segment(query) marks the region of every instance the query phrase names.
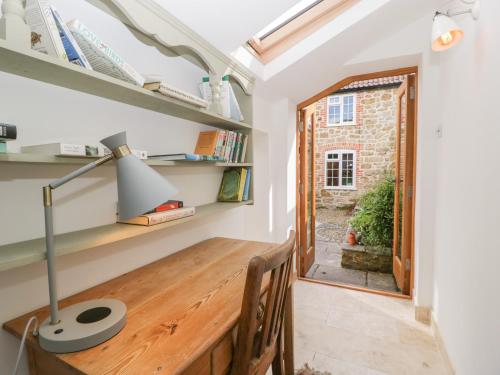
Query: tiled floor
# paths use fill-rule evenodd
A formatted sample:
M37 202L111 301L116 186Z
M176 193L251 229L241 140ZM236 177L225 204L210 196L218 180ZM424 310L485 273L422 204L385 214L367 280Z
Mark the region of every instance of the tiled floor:
M328 371L333 375L371 375L392 374L396 375L441 374L448 374L429 327L414 320L414 308L411 301L360 292L302 281L298 281L294 284L295 306L295 360L296 368L300 368L306 362L317 370Z
M306 275L309 278L318 280L331 281L336 283L352 285L386 291L399 292L392 274L388 274L348 269L341 266L342 251L339 243L318 240L315 244L315 262Z

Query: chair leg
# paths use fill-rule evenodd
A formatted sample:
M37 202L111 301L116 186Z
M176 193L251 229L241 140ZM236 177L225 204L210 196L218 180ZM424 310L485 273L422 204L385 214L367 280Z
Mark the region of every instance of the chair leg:
M277 343L276 341L277 349L276 354L273 361L272 366L272 374L275 375L285 375L284 366L283 344L283 329L280 329L280 332L277 338Z

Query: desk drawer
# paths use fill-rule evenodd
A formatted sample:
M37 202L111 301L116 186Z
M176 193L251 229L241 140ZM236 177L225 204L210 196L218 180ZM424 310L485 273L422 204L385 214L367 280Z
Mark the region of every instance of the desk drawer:
M218 344L195 361L182 375L226 375L229 373L232 359L233 351L232 334L228 333Z

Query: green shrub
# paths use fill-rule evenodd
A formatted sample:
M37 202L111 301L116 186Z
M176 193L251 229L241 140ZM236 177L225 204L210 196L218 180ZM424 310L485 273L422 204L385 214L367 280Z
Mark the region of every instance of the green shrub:
M350 225L357 233L361 235L363 245L392 248L394 223L394 199L395 181L393 177L387 176L385 179L378 183L374 189L368 192L360 199L358 209L350 221Z

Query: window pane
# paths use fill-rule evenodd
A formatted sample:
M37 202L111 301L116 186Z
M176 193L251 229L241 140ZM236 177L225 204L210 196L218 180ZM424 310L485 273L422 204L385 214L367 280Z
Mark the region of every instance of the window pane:
M331 124L335 124L340 123L340 105L329 105L328 108L328 123Z
M329 99L328 100L329 104L340 104L340 96L331 96L327 98Z
M354 96L350 95L348 96L344 96L343 99L343 121L346 122L352 122L354 119Z

